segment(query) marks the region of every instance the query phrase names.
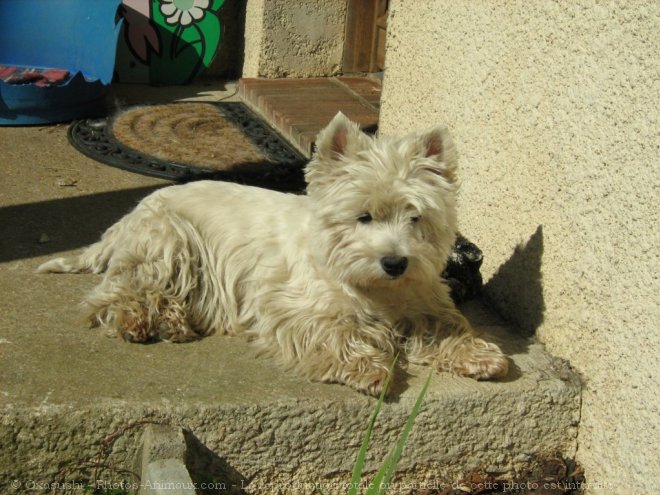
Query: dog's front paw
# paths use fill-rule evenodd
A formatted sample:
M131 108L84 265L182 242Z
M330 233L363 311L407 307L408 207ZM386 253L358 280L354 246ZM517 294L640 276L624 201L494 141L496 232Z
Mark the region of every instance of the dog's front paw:
M377 398L381 393L387 381L388 369L378 368L374 368L359 374L352 374L347 376L344 381L345 383L358 391ZM391 380L387 391L386 394L388 393L391 386Z
M506 376L508 372L509 363L508 359L495 344L488 343L481 339L472 339L458 349L452 363L452 371L462 376L470 377L479 380L485 380L499 378Z

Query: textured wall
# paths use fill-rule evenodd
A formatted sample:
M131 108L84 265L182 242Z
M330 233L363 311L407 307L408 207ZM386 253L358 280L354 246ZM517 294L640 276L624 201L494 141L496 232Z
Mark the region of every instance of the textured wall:
M341 68L346 9L346 0L310 0L303 2L292 2L288 0L248 0L246 20L244 77L265 77L269 78L326 76L337 74Z
M592 482L609 483L609 493L659 493L658 375L658 244L658 201L660 3L644 1L595 2L591 1L431 0L420 2L392 0L380 126L384 134L397 134L439 122L448 123L454 134L461 157L463 186L460 210L463 232L485 251L484 273L490 298L525 330L535 332L553 353L569 359L585 378L578 456Z
M261 55L263 39L263 27L264 11L266 0L248 0L246 7L244 45L243 77L259 77L259 66Z

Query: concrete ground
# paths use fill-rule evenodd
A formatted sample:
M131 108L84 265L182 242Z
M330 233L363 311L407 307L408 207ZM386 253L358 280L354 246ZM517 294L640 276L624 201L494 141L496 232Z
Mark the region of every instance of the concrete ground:
M0 127L0 396L0 493L24 493L25 489L84 494L84 484L94 482L103 488L125 481L133 493L137 489L136 465L144 425L155 423L182 427L188 432L189 441L206 460L193 479L219 482L215 493L314 493L319 486L326 493L343 493L375 401L342 386L309 383L283 371L267 360L256 358L243 339L214 336L186 345L132 345L107 337L79 321L76 304L99 279L92 275L35 275L35 268L50 257L72 252L96 240L105 229L151 191L167 182L115 169L84 157L67 143L67 124L41 127ZM581 390L574 376L536 344L513 335L503 322L476 301L463 309L476 327L500 340L513 362L511 375L501 382L481 383L437 372L400 464L399 493L414 483L450 483L476 466L510 474L523 469L538 453L551 452L571 456L576 449ZM367 467L372 473L393 444L426 377L428 370L413 368L399 374L392 399L385 405L373 437ZM217 83L179 88L123 87L116 91L116 102L127 104L192 97L213 102L234 95L236 85Z

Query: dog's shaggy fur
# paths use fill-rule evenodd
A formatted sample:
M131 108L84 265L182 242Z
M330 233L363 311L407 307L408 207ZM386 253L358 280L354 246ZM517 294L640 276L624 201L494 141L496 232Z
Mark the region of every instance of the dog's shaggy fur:
M78 257L53 259L38 268L42 272L82 272L105 273L102 281L83 302L92 324L108 328L128 341L143 342L155 339L180 342L217 332L232 334L245 333L259 349L313 380L343 383L374 396L382 390L390 363L399 351L408 362L425 364L482 380L506 375L509 363L498 347L477 337L468 322L456 309L440 276L455 238L457 177L454 146L444 126L398 139L375 139L364 134L340 113L318 136L316 154L306 169L307 195L299 196L229 183L206 181L168 187L151 194Z

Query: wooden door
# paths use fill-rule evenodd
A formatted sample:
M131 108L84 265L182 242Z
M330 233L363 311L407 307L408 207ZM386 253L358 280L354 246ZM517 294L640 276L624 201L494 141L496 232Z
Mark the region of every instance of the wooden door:
M343 72L378 72L384 70L385 46L389 0L348 0L343 62Z

